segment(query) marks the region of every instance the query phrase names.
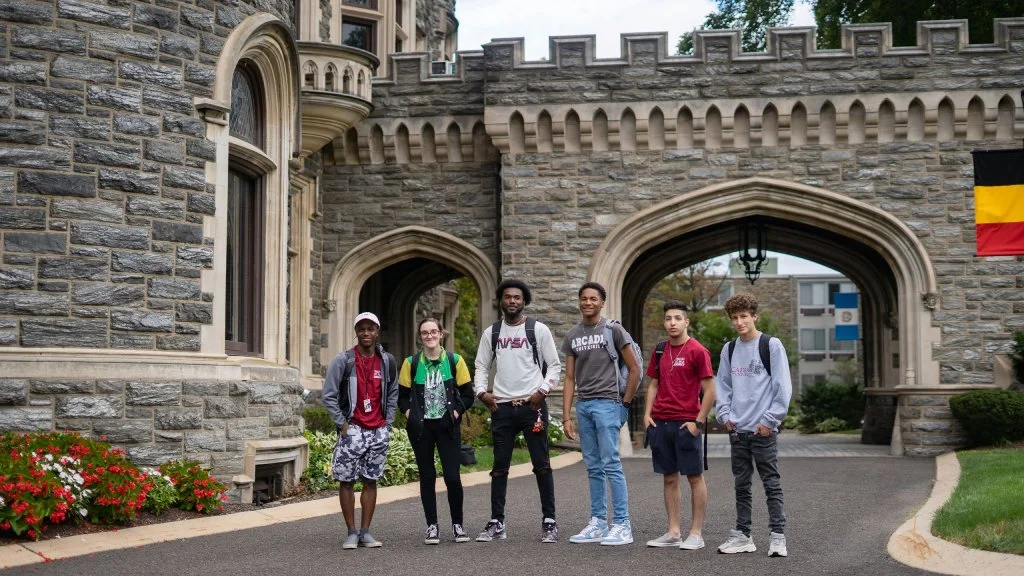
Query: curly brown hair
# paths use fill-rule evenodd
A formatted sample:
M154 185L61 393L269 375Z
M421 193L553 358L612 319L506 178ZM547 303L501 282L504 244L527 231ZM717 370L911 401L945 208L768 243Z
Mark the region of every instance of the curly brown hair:
M724 308L727 314L730 318L735 314L746 311L753 315L757 315L758 303L753 294L746 292L741 292L735 294L726 300L724 304Z

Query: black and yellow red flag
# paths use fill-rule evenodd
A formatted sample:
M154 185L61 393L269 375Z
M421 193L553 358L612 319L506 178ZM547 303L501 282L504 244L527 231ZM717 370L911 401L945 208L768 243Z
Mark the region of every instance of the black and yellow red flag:
M1015 255L1024 255L1024 149L973 151L976 236L976 251L978 256Z

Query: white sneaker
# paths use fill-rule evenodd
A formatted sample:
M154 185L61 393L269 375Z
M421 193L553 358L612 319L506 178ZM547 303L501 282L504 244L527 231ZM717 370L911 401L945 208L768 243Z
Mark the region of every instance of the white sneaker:
M686 539L679 544L679 549L690 550L699 550L706 546L702 537L698 535L690 534Z
M630 544L634 541L633 539L630 522L628 520L621 524L614 524L610 527L606 536L601 540L600 544L607 546L614 546Z
M724 543L718 547L718 553L729 554L747 552L756 552L756 547L751 537L744 534L737 530L731 530L729 539Z
M787 557L788 554L785 535L781 533L771 532L770 535L770 545L768 555L770 557Z
M572 543L586 543L601 542L608 533L609 529L606 521L593 516L587 525L578 533L570 537L569 540Z

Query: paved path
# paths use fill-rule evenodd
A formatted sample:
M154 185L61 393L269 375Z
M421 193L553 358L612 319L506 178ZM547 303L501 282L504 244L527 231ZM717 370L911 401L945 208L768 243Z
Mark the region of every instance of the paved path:
M796 457L891 457L889 445L867 445L859 443L859 436L835 434L817 435L802 435L795 432L786 431L779 435L779 458ZM727 434L709 434L708 439L708 458L730 458L729 438ZM637 449L632 457L650 459L649 449Z
M790 558L767 558L767 520L761 488L755 481L754 535L758 553L722 556L713 550L725 537L734 519L731 476L726 460L712 458L707 476L712 496L704 532L709 546L697 552L645 548L643 542L664 532L664 515L660 477L651 472L649 460L637 458L626 460L636 544L619 548L569 544L566 539L586 521L589 511L585 468L580 463L555 472L561 534L558 545L539 545L539 509L535 483L531 477L510 480L507 516L510 536L506 542L454 544L449 539L434 547L422 545L422 515L418 499L409 499L379 506L373 533L385 543L383 549L346 551L339 549L344 530L340 514L21 567L2 574L136 576L193 574L242 575L338 573L396 575L447 574L588 575L598 573L623 574L698 574L759 575L773 573L802 575L929 574L894 561L885 553L888 536L927 500L936 468L932 459L893 458L886 456L832 458L785 456L780 464L785 488ZM467 528L475 533L484 524L489 506L489 487L484 484L466 489ZM442 522L447 521L443 494L439 496ZM325 500L322 505L337 509L336 500ZM826 449L804 446L813 452ZM837 444L831 449L846 450Z

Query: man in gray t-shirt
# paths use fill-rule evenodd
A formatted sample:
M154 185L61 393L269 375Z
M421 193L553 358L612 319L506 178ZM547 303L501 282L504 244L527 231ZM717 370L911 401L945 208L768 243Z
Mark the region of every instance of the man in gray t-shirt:
M568 331L561 349L566 356L563 410L566 435L573 440L578 438L570 415L575 394L579 397L576 411L579 422L579 442L588 472L591 503L591 518L589 524L569 540L574 543L598 542L604 545L621 545L633 542L628 506L628 492L619 454L619 431L628 418L628 408L641 378L640 367L631 349L632 339L619 323L611 323L613 344L630 371L624 395L620 398L617 379L618 367L606 348L606 327L609 321L601 317L607 291L599 284L588 281L578 293L582 321ZM611 527L607 521L606 480L611 486L613 513Z

